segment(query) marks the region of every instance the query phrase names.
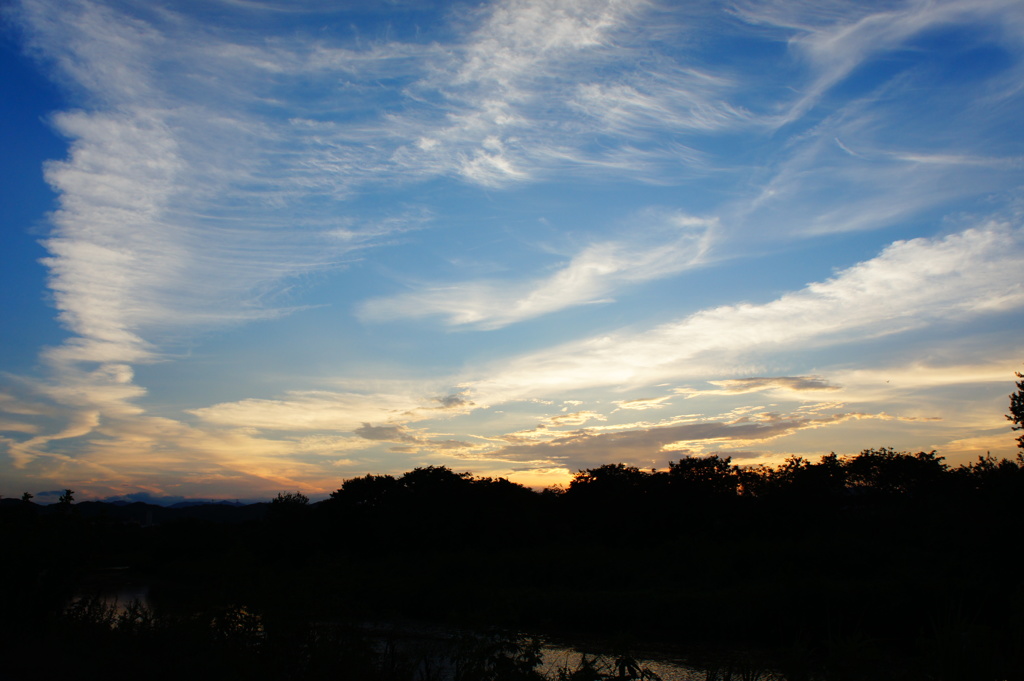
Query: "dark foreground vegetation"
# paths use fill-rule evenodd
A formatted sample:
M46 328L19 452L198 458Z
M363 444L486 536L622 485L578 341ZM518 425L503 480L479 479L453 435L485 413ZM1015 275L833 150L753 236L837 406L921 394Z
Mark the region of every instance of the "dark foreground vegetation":
M1024 483L1024 460L984 460L951 469L933 452L907 453L879 448L851 457L825 456L816 462L795 458L778 467L740 467L720 457L682 458L658 472L615 463L579 472L568 488L539 493L502 479L479 478L438 466L348 480L327 501L311 504L301 493L282 493L269 504L168 509L140 504L74 503L70 490L60 504L39 507L27 499L0 502L3 554L0 578L0 679L28 679L48 669L73 670L84 678L499 680L640 678L644 671L623 652L596 666L587 661L541 673L535 640L514 635L480 634L452 638L429 655L368 634L358 623L410 621L443 623L476 632L523 631L601 636L619 651L657 644L675 649L716 678L781 678L799 680L887 679L1024 680L1024 584L1020 578ZM134 582L149 586L149 606L115 609L100 594Z

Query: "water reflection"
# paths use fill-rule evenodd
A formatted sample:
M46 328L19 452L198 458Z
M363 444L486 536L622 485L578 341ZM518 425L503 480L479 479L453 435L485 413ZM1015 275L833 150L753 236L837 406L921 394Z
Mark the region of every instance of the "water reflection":
M733 658L728 665L692 665L677 654L634 649L627 652L623 646L603 641L581 641L520 632L472 630L418 622L365 622L354 624L337 621L324 621L297 626L300 630L308 627L309 640L343 648L365 644L379 663L405 669L411 681L454 681L458 679L491 678L486 669L495 665L515 666L523 670L532 670L538 678L563 681L630 679L637 681L726 681L737 678L746 681L775 681L783 677L751 665L737 665ZM149 584L132 576L125 568L106 568L89 575L67 609L71 619L102 622L115 629L151 626L160 621L153 613ZM221 610L208 621L215 639L237 644L244 638L249 646L258 648L268 639L262 616L246 607L234 607ZM473 666L479 666L482 674L474 677Z
M148 610L152 610L152 604L150 600L150 586L147 582L136 577L128 567L115 566L96 569L84 576L78 589L68 605L73 605L85 600L92 600L114 610L115 614L123 613L132 603Z
M568 676L565 672L575 670L591 669L602 677L617 677L627 679L659 679L663 681L706 681L706 677L701 671L685 665L682 661L667 659L656 659L644 656L628 659L633 665L622 665L623 658L598 652L588 652L572 647L566 647L555 645L545 645L542 651L543 659L540 670L545 677L554 679Z
M461 660L499 655L528 657L530 646L536 645L537 661L530 667L546 679L634 679L638 681L711 681L727 678L712 670L710 675L705 671L688 665L676 655L649 651L628 653L612 643L591 640L585 643L571 641L565 638L553 639L541 635L521 632L465 630L441 625L412 622L363 622L356 627L359 632L373 640L379 652L392 651L406 656L430 661L431 670L416 678L469 678L457 671ZM767 681L768 676L748 676L751 681Z

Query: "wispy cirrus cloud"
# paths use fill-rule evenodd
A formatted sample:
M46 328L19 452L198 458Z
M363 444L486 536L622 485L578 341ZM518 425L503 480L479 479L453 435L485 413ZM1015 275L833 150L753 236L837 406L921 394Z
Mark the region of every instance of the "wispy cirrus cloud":
M463 384L465 392L450 404L461 415L492 404L602 386L653 385L682 377L708 376L717 389L695 392L734 395L771 390L786 395L818 395L843 390L840 399L845 399L847 382L859 390L872 378L840 372L837 381L818 376L795 376L718 379L705 358L709 353L717 358L780 352L792 343L805 347L836 346L1024 306L1024 290L1017 274L1024 258L1019 231L1003 225L991 225L938 239L920 239L894 244L873 259L765 304L716 307L642 333L598 338L522 357ZM398 426L411 419L430 417L403 396L389 402L370 395L321 393L296 395L290 400L247 400L193 411L209 423L266 428L354 430L366 422L391 422L374 428ZM587 410L550 417L530 440L548 440L555 432L547 426L581 425L587 420L599 419L601 413ZM943 378L944 372L920 370L921 380L953 382L968 380L972 371L963 369ZM672 396L615 401L618 409L660 406ZM889 373L909 376L915 369ZM695 391L681 388L675 392L686 395ZM592 434L606 427L587 429ZM998 378L997 367L988 372ZM806 417L812 412L796 410Z
M385 425L375 426L369 423L364 423L353 432L359 437L374 443L389 443L388 452L410 454L422 456L444 455L449 457L470 458L486 457L486 450L490 449L487 445L477 442L475 443L431 433L425 429L415 429L402 425Z
M53 126L70 141L68 158L47 165L47 179L61 200L47 238L49 283L62 322L73 336L43 353L53 375L35 385L40 394L66 410L64 427L11 423L15 431L36 436L14 444L22 463L77 438L100 435L100 427L133 418L157 427L136 404L147 391L134 383L132 365L164 359L168 347L211 329L289 314L293 310L285 290L289 281L314 271L335 268L396 234L425 224L424 211L403 209L390 214L347 216L343 203L361 186L446 174L488 186L504 177L531 178L540 169L595 162L572 145L552 144L566 131L537 117L537 105L556 83L575 83L595 65L615 63L615 34L626 29L645 3L625 2L552 6L533 2L499 3L474 14L467 37L452 50L429 43L381 41L355 47L314 39L232 31L186 14L82 0L23 0L12 10L34 50L72 92L82 108L53 115ZM209 426L347 430L359 424L438 409L415 399L374 399L375 408L361 409L343 395L295 394L282 401L251 400L194 410ZM637 275L624 260L636 257L655 269L665 262L609 243L595 247L552 282L576 287L565 300L538 285L509 319L524 318L608 292L591 270L606 269L625 281ZM380 78L404 80L408 89L381 93ZM610 160L610 164L625 170L631 161ZM391 111L381 116L381 104L390 97Z
M568 433L555 433L550 437L535 441L521 439L492 453L492 457L513 460L524 458L528 460L547 459L574 470L603 464L612 461L644 465L663 466L669 458L704 454L712 450L742 448L758 445L802 431L827 427L859 419L892 418L885 415L848 412L818 413L796 412L785 414L774 412L760 412L731 420L707 420L676 425L600 432L584 429Z
M834 385L822 377L814 376L780 377L757 377L715 380L711 380L707 382L718 387L714 389L706 390L687 388L678 388L674 391L688 398L711 394L735 395L766 391L782 391L794 393L830 391L840 390L839 386Z
M765 98L772 106L757 108L756 122L775 130L787 140L784 151L752 174L754 191L719 213L734 237L733 247L829 234L881 229L981 194L1012 196L1018 189L1021 150L1018 145L993 144L1016 116L1024 63L1020 57L1024 26L1016 3L997 0L973 3L956 0L931 3L753 2L736 4L737 16L787 44L786 81L797 84L792 97ZM912 54L943 54L943 58L919 62ZM920 110L943 110L942 117L921 116Z
M237 497L273 494L274 490L299 488L320 493L330 491L337 477L349 470L358 475L376 467L364 458L376 443L354 433L357 424L346 428L354 434L332 432L324 427L305 428L300 422L287 433L270 428L262 431L247 425L200 423L192 425L179 420L140 413L128 414L106 409L52 405L44 433L27 433L31 437L0 437L0 443L16 465L16 473L25 480L52 479L73 482L77 490L91 496L117 494L143 489L162 495L183 494L188 496ZM4 428L7 432L19 434L24 430ZM63 424L55 430L52 420Z
M1014 195L1021 159L1010 149L988 149L986 140L1007 124L997 106L993 112L958 110L959 124L952 126L936 121L914 122L908 115L912 98L920 99L921 82L899 78L878 86L879 90L850 103L803 134L793 138L787 148L761 176L753 191L720 212L735 249L742 249L745 243L781 242L823 235L880 229L897 224L911 216L937 210L984 191L1009 196ZM956 101L970 107L978 93L970 87L953 88L961 95ZM916 143L932 152L916 151L909 144ZM961 108L959 104L942 107Z
M717 453L742 458L781 458L766 449L772 442L817 430L839 428L860 422L915 424L943 420L937 417L896 415L881 411L852 411L835 402L810 402L789 410L747 406L712 415L686 414L649 422L605 424L568 431L550 429L543 425L531 430L509 433L498 439L505 444L486 455L496 460L548 461L573 471L613 461L642 466L663 467L670 458Z
M745 116L725 98L740 82L665 57L641 70L628 66L653 5L638 1L569 3L517 0L492 5L471 14L465 38L449 50L411 42L381 41L357 48L283 38L245 42L245 34L201 26L185 15L142 13L133 16L87 0L70 3L25 0L18 8L36 46L84 96L91 107L53 119L72 142L71 158L50 166L49 177L64 198L49 245L53 287L65 323L79 336L63 349L71 358L120 356L126 362L158 355L157 337L171 326L220 324L282 313L288 306L268 305L266 293L291 276L342 262L355 243L372 244L381 231L348 226L342 243L335 241L330 208L315 208L324 193L341 198L361 184L405 176L452 174L485 185L502 176L525 179L572 162L582 169L603 163L581 140L608 127L622 143L606 150L607 167L625 169L632 149L643 156L644 129L718 128ZM744 5L740 16L799 33L793 44L817 61L818 83L834 83L857 62L930 27L965 16L986 20L1013 17L1010 4L994 1L980 4L948 3L889 12L789 11L772 4ZM553 277L550 288L577 283L580 294L564 303L542 285L521 287L512 320L602 295L579 283L597 249L565 272L566 283ZM506 324L475 311L474 299L494 300L497 293L485 284L464 286L461 307L442 292L425 301L455 324ZM399 106L383 118L376 111L381 99L366 94L380 76L397 72L407 81L409 97L393 94ZM297 74L321 84L338 80L358 97L298 98ZM574 107L596 123L568 129L538 115L545 106ZM309 115L280 117L286 98L306 108Z
M447 52L432 44L384 41L357 48L279 37L271 41L206 25L182 13L136 11L87 0L23 0L16 13L34 48L82 98L84 109L55 115L54 124L71 142L69 159L50 163L47 178L62 200L47 244L52 287L63 322L77 336L51 355L55 361L148 361L160 355L162 341L194 330L288 313L289 306L270 302L286 280L316 269L333 267L390 233L339 215L336 203L367 183L450 173L486 185L505 177L523 179L575 159L585 166L596 163L581 148L563 128L537 117L540 103L567 83L585 88L595 68L620 63L630 53L629 40L648 4L638 0L574 3L510 0L475 12L465 41ZM610 245L596 247L554 283L601 289L581 281L611 258ZM524 293L516 319L565 305L541 287ZM381 95L375 81L397 73L409 83L405 97L397 91ZM629 110L675 111L679 105L657 104L650 93ZM294 84L304 79L315 87L339 82L327 96L313 96ZM711 88L718 81L687 70L681 77ZM395 97L395 112L380 116L381 96ZM616 157L625 147L610 152L609 164L624 169ZM412 225L391 222L392 233Z
M614 402L619 410L640 410L659 409L668 406L668 402L672 399L671 395L667 396L663 396L650 398L639 398Z
M443 316L449 325L489 330L578 305L604 302L621 287L671 276L700 264L709 247L716 221L683 215L655 215L648 213L636 222L648 223L637 228L631 239L596 243L586 248L553 274L533 281L522 282L480 281L440 286L428 286L416 291L388 298L370 300L360 306L359 315L368 321L435 316Z
M897 4L880 9L872 6L835 2L822 3L814 8L803 2L768 2L744 2L737 6L738 15L750 22L773 26L787 32L789 45L805 59L813 75L810 83L780 120L780 124L788 123L805 114L825 93L869 59L887 51L902 47L911 39L934 29L975 22L992 27L994 37L1019 43L1024 37L1024 23L1018 5L1012 0L946 0L939 2Z
M706 69L668 57L652 60L645 42L664 28L665 16L655 12L656 4L645 0L600 0L596 2L553 2L549 0L510 0L487 5L470 15L476 23L463 42L442 58L428 60L425 75L410 86L422 105L397 113L391 122L414 142L403 144L393 157L409 171L453 175L477 184L495 187L547 178L566 171L584 175L591 170L616 171L637 181L662 182L667 175L678 176L683 169L705 163L701 153L681 143L665 144L665 129L678 133L727 129L748 124L746 112L727 101L738 84Z
M46 177L61 199L48 240L50 285L63 322L76 337L49 355L57 361L144 361L158 356L168 335L283 314L288 307L267 302L270 294L289 278L344 262L352 250L381 237L380 223L362 228L347 221L339 238L338 220L310 200L310 192L324 188L302 172L305 162L287 147L307 148L313 141L308 130L257 110L276 84L272 74L296 70L280 49L253 60L248 52L205 29L189 35L187 20L144 20L86 0L65 3L25 0L18 10L35 46L79 94L86 108L54 115L53 124L70 142L69 158L48 163Z
M569 413L559 414L552 416L545 420L545 425L556 427L581 425L593 420L602 421L606 420L605 416L599 412L587 410Z
M193 414L206 423L224 426L255 428L261 430L354 432L369 422L386 420L419 408L421 403L410 395L377 393L371 396L361 393L322 391L293 391L282 399L249 399L190 410Z
M753 116L725 99L725 93L735 88L736 84L722 77L694 69L678 67L623 83L586 83L578 86L572 104L580 113L598 122L601 133L641 139L655 132L662 132L667 128L680 132L702 131L706 132L737 128L753 122Z
M46 177L61 199L45 240L50 293L70 338L42 352L44 378L15 383L26 393L0 402L3 449L24 474L83 481L91 490L141 485L159 492L315 487L327 477L443 461L514 462L552 471L620 455L663 460L668 452L768 442L822 428L952 414L925 398L1005 376L1009 362L973 363L916 380L942 360L899 366L909 349L884 368L844 363L822 351L932 328L944 349L974 321L1010 318L1022 308L1020 227L970 217L1018 208L1022 148L1009 134L1020 117L1024 17L1011 0L854 3L762 2L723 6L620 0L498 0L412 26L373 8L357 11L318 0L284 4L239 1L219 3L212 22L204 2L166 5L99 0L16 0L11 13L47 69L63 84L73 105L51 117L52 127L68 141L68 157L47 164ZM358 321L438 319L449 328L497 330L577 306L606 302L612 315L587 320L588 329L622 323L614 298L698 267L707 269L748 256L754 292L674 290L642 312L646 327L612 331L484 366L469 333L439 341L432 326L408 341ZM359 320L340 312L316 332L307 317L299 335L323 334L333 353L263 371L269 349L243 367L258 392L166 397L155 362L183 362L211 332L263 319L272 337L295 311L347 311L361 299ZM409 255L408 233L443 225L449 237L460 230L450 205L464 196L494 210L456 238L502 225L509 233L551 207L578 200L601 207L562 213L567 224L513 234L525 253L545 252L548 269L528 258L490 279L402 270L410 291L389 297L372 279ZM665 408L709 378L708 404L728 403L726 414L623 424L631 410ZM837 251L815 251L814 262L843 269L785 282L775 254L828 241ZM358 387L344 374L368 365L433 379ZM453 240L429 252L480 270L497 256ZM826 397L836 402L758 408L739 399L755 393L782 404ZM905 235L930 235L965 224L977 229L886 244L885 226ZM347 267L395 245L372 276ZM627 227L599 213L612 204L635 219ZM882 253L853 267L846 246ZM735 302L770 291L791 291L761 304ZM310 296L310 284L330 278L340 285ZM530 343L543 348L546 330L538 320ZM307 11L316 23L283 22ZM1015 356L1012 339L996 355ZM895 395L907 409L885 410ZM366 31L365 16L384 17ZM964 357L989 356L974 346Z
M886 336L936 324L1024 307L1024 288L1019 275L1024 259L1020 229L1003 224L990 224L938 239L916 239L892 244L876 257L765 304L728 305L705 310L639 333L627 332L603 335L510 360L486 378L467 380L462 386L481 404L596 387L652 385L683 376L697 377L709 373L708 357L714 355L716 365L749 362L753 354L780 352L796 343L805 348L834 346Z

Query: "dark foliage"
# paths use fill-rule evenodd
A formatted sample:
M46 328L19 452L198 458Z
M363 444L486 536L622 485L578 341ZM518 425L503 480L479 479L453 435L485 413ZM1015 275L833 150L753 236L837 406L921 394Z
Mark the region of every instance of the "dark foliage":
M1024 380L1017 380L1016 384L1017 391L1009 396L1010 401L1009 414L1005 417L1014 424L1010 427L1015 431L1024 430ZM1018 446L1024 450L1024 435L1020 435L1017 439ZM1015 376L1019 379L1024 379L1024 375L1017 371Z
M343 629L343 623L410 618L470 626L574 632L672 644L721 679L768 669L787 679L1023 679L1024 673L1024 587L1014 578L1024 501L1024 452L1014 460L986 458L952 469L934 452L907 453L881 447L849 457L791 458L781 465L744 467L718 456L682 458L658 472L615 463L580 471L565 490L538 493L503 479L479 478L442 467L418 468L401 476L371 475L345 481L327 501L313 504L300 492L281 493L268 505L168 509L140 504L63 503L45 507L17 498L0 502L0 524L6 553L0 564L0 655L18 677L30 676L35 658L71 668L76 656L124 660L148 678L309 678L413 679L430 672L460 679L535 679L535 651L527 641L475 635L431 659L385 654L380 646ZM148 585L152 609L104 610L108 600L73 599L110 575ZM600 668L585 659L558 678L638 678L626 654Z

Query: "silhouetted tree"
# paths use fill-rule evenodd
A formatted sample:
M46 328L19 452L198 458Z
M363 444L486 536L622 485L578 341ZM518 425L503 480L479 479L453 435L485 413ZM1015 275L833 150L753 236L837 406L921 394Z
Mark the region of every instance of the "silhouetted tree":
M64 493L58 499L59 503L63 506L70 506L74 501L74 491L70 489L65 489Z
M400 488L397 480L392 475L369 475L353 478L343 482L341 488L330 494L330 498L334 503L354 508L377 509L392 501Z
M610 527L614 525L634 525L639 516L651 516L658 515L657 505L664 501L666 473L646 470L620 463L603 465L596 468L581 470L575 475L564 495L564 500L577 514L581 513ZM645 522L654 518L644 518Z
M642 494L650 489L653 473L646 472L636 467L619 464L606 464L597 468L581 470L574 476L567 491L570 496L588 495L592 496L599 495L607 501L622 501L628 498Z
M1024 429L1024 380L1018 380L1016 383L1017 391L1009 396L1010 402L1010 413L1005 417L1014 424L1011 428L1015 431ZM1019 448L1024 449L1024 434L1016 438ZM1019 372L1015 372L1016 377L1020 379L1024 379L1024 375Z
M789 482L797 493L804 496L829 497L841 496L845 492L848 478L848 472L844 461L833 452L827 455L822 456L817 464L809 464L793 471L793 477Z
M973 493L983 495L990 500L999 499L1024 498L1024 453L1019 453L1015 461L1005 459L997 460L989 454L983 457L979 456L976 462L960 466L952 472L961 483L960 488L965 487Z
M618 463L582 470L576 474L563 495L557 500L571 531L579 532L602 539L612 538L619 548L629 551L628 547L639 534L655 534L664 524L673 522L667 506L666 484L667 473L641 470L637 467Z
M670 461L668 475L669 483L671 487L694 499L729 498L737 496L741 480L738 468L731 464L731 457L720 458L717 454L704 457L685 457L677 461Z
M944 458L937 455L935 451L911 454L884 447L876 450L872 449L864 450L858 455L846 461L844 466L848 485L854 489L887 495L914 493L923 491L937 483L948 467L943 463Z
M816 464L800 456L793 456L786 459L784 463L776 467L762 466L748 468L740 471L740 475L743 493L758 497L784 499L803 504L820 502L841 497L845 494L847 475L844 462L834 452L821 457Z
M403 475L399 480L401 487L411 493L418 496L436 496L462 492L471 484L472 476L470 472L457 473L444 466L431 466L419 467Z
M529 488L504 478L481 477L473 480L471 487L471 502L477 510L491 514L506 514L512 512L526 512L529 505L536 501L538 494Z
M30 493L26 492L24 492L21 498L22 502L29 503L33 497L35 496Z
M274 522L283 524L288 527L292 527L301 520L306 518L310 510L308 497L297 490L296 492L281 492L272 500L268 512L268 518Z
M296 493L286 492L278 493L276 497L271 501L272 505L279 505L302 506L308 505L309 501L309 497L296 490Z

